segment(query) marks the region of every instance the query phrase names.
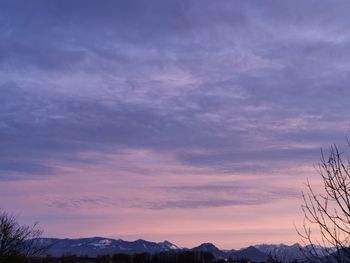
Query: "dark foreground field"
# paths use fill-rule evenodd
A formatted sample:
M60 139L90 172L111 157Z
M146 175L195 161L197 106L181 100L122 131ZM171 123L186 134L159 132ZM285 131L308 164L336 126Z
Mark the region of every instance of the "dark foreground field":
M119 254L95 257L79 256L70 255L59 257L52 257L48 256L43 258L33 258L28 262L35 263L222 263L226 262L237 263L244 263L253 262L248 259L241 259L237 260L229 259L215 259L211 253L207 252L195 252L185 251L187 252L175 253L161 253L152 255L147 253L133 254L135 255ZM267 261L272 263L275 261L272 259Z

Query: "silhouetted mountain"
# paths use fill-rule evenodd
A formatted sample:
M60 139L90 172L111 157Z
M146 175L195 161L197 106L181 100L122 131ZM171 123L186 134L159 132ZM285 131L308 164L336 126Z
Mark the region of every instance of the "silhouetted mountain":
M301 260L305 259L304 254L301 250L301 246L297 243L296 244L290 245L280 244L276 245L272 244L263 244L255 245L255 249L256 248L262 252L276 259L283 261Z
M211 243L204 243L200 245L191 249L191 251L195 251L210 252L214 257L218 259L219 258L226 258L228 254L223 251L219 250L216 246Z
M191 249L184 248L180 248L168 241L156 243L140 239L135 241L125 241L121 239L116 240L114 239L98 237L94 237L92 238L66 239L46 238L39 239L42 244L49 247L47 254L54 256L70 255L87 256L94 257L98 255L110 255L119 253L128 254L133 254L146 252L152 254L158 253L164 251L184 251L209 252L217 259L229 258L236 259L249 259L255 262L262 262L267 260L269 255L270 255L274 258L284 261L291 261L295 259L300 260L305 259L304 255L300 250L299 244L295 244L290 246L282 244L276 245L271 245L263 244L249 247L238 250L221 250L211 243L204 243ZM318 251L321 253L325 251L325 248L317 247ZM305 246L304 251L308 251L311 249Z
M252 246L249 246L249 247L229 253L229 257L235 259L249 259L255 262L266 262L267 258L268 260L268 255L262 252L256 248Z
M314 246L314 248L308 246L302 247L300 244L296 243L289 246L290 245L281 244L277 245L271 244L261 244L254 246L262 252L270 256L283 262L286 262L296 260L300 261L313 258L311 255L317 253L321 257L331 254L335 249L325 248L321 246Z
M324 262L334 263L341 262L349 262L348 260L350 256L350 248L346 248L348 249L339 249L339 251L328 251L329 255L325 256L324 258ZM338 259L342 259L342 261L340 260Z
M179 249L177 246L167 241L162 242L158 243L146 241L141 239L134 241L126 241L119 239L118 240L106 238L96 237L91 238L69 239L61 239L45 238L41 239L43 243L49 245L47 253L53 256L70 255L85 255L89 256L106 255L110 255L118 253L132 254L146 252L153 254L158 252L165 251L175 250Z

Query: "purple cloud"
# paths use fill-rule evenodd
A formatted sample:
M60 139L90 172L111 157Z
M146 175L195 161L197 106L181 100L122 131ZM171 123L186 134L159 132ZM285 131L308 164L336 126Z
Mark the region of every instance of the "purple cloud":
M241 206L248 211L256 206L263 207L275 204L280 210L295 197L304 178L312 173L312 165L318 161L320 149L333 143L344 144L350 115L348 110L350 55L347 47L350 41L348 11L349 3L338 1L298 1L278 3L271 1L202 1L198 2L170 1L129 1L122 1L33 1L29 2L5 1L0 2L0 126L0 189L14 189L14 193L1 191L0 206L6 207L6 202L11 201L15 210L24 211L22 190L35 199L31 202L40 204L36 211L49 227L54 218L56 209L76 207L79 212L90 206L105 206L109 209L119 208L126 214L140 213L140 218L155 217L155 213L173 209L185 213L190 209L224 209ZM55 194L54 198L44 189L54 182L65 187L73 186L77 195L50 188ZM222 182L238 179L248 180L246 184L224 186ZM46 203L35 202L42 197L52 200L49 211ZM85 198L90 192L104 200ZM111 188L105 193L103 189L113 184L116 193ZM271 186L263 185L260 180L271 181ZM91 184L93 178L102 185ZM122 200L125 205L121 205L115 199Z

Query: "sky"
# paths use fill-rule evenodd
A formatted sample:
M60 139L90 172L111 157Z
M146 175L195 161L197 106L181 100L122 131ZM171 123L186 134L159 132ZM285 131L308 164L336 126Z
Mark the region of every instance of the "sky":
M301 241L293 227L302 221L301 196L307 177L317 189L321 181L315 167L319 161L321 148L327 150L335 142L345 151L350 119L349 101L350 93L350 22L348 1L279 1L139 0L11 1L3 0L0 6L0 209L14 213L22 224L31 224L37 221L47 237L69 238L100 236L129 240L144 239L155 241L169 240L182 247L192 247L204 242L212 242L220 248L239 248L259 243L293 243Z

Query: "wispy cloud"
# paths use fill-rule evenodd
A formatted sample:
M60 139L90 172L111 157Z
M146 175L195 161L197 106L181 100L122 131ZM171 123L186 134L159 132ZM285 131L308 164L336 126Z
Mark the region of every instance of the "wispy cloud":
M170 196L172 197L165 200L159 200L152 202L147 202L143 204L143 208L156 209L171 209L175 208L184 209L209 208L216 207L232 207L236 206L240 207L254 205L258 205L272 203L275 201L287 198L297 198L301 195L297 189L289 188L265 186L259 189L250 181L243 183L239 182L227 183L224 185L212 185L180 186L169 187L165 189L175 194Z

